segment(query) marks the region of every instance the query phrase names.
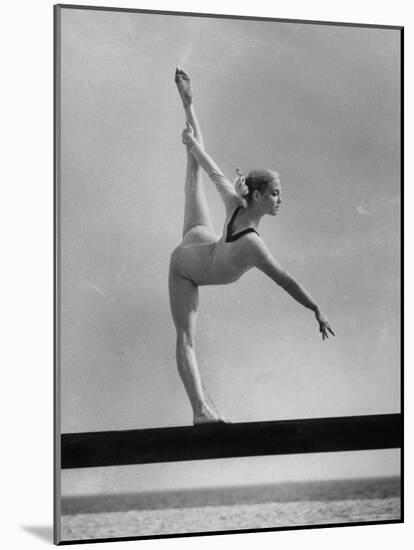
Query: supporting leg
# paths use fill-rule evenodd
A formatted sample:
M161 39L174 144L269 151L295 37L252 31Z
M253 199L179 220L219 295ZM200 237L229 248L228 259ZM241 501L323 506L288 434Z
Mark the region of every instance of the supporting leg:
M177 333L176 356L178 372L183 383L192 407L194 424L210 422L218 422L222 420L209 404L205 394L198 367L195 349L195 342L196 324L198 316L198 287L188 280L180 276L172 267L170 271L169 284L171 310Z

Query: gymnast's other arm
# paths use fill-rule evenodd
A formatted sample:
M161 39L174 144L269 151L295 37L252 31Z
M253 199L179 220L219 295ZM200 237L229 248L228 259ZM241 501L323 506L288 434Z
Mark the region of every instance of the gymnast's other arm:
M313 299L303 287L302 285L286 272L274 258L264 243L260 238L249 239L250 245L250 251L253 265L270 277L273 281L281 287L303 306L313 311L319 326L319 330L322 335L324 341L330 334L335 335L325 315L321 311Z

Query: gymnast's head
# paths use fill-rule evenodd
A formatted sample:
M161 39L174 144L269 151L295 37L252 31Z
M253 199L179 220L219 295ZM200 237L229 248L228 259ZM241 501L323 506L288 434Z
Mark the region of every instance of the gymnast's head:
M265 214L276 215L282 201L281 196L281 190L280 177L277 171L266 169L257 169L253 170L245 177L240 169L236 169L237 177L234 183L236 191L243 201L246 208L253 208L263 215Z

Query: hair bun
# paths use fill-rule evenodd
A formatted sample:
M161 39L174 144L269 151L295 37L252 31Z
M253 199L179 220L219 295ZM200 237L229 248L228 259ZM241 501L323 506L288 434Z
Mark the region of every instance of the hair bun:
M246 197L249 193L249 189L246 183L246 179L242 172L240 168L236 169L237 176L235 180L234 181L234 187L237 194L241 197Z

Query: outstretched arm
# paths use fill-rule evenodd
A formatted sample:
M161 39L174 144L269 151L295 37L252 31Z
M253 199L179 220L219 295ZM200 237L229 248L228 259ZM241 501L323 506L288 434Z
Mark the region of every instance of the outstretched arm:
M227 211L234 208L237 205L244 205L243 199L237 194L232 184L229 182L215 162L196 139L195 133L190 123L187 121L187 125L182 134L182 140L198 163L208 175L215 185L226 207Z
M221 170L215 162L211 157L198 142L194 139L195 140L190 140L190 151L194 158L198 161L200 165L203 169L209 176L214 173L218 174L222 174Z
M322 339L328 338L328 333L335 335L327 319L313 299L300 283L287 273L273 257L265 245L262 240L256 240L253 253L255 266L271 278L274 282L280 286L302 305L314 312L317 321L319 325L319 329L322 335Z

